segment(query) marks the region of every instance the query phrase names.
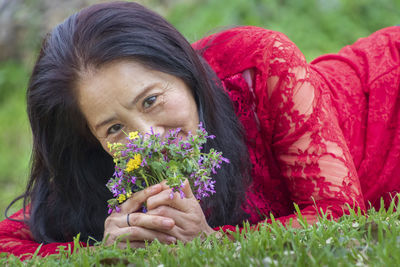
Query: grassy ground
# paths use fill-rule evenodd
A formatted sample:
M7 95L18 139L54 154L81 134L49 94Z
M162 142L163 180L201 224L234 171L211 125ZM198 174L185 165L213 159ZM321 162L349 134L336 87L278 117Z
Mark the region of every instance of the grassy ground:
M382 210L378 211L370 210L367 216L352 211L350 215L342 217L338 222L328 220L322 216L316 225L309 226L303 221L303 229L285 228L276 223L264 226L258 231L244 231L240 234L234 233L235 242L226 237L219 240L212 237L203 242L198 238L187 244L163 245L157 242L152 243L145 249L129 249L121 250L114 247L106 247L100 244L93 249L82 248L72 254L68 249L61 249L62 253L58 255L52 255L45 258L35 257L22 263L14 255L9 258L0 258L0 263L4 266L128 266L397 266L400 261L400 230L399 211L393 211L394 205L388 211Z

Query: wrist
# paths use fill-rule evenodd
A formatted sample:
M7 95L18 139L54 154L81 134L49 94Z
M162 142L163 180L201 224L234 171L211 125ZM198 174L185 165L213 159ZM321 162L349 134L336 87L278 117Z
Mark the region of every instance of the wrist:
M212 234L216 233L216 231L214 230L207 224L207 225L206 231L203 232L207 235L205 236L208 236Z

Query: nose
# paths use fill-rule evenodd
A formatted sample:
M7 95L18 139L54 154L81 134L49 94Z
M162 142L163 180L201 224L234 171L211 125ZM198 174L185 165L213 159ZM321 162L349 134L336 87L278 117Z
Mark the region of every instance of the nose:
M164 136L165 132L165 131L164 127L160 126L155 123L154 122L136 118L135 120L129 123L128 128L129 132L136 131L140 132L144 137L147 133L151 133L158 134L162 137Z

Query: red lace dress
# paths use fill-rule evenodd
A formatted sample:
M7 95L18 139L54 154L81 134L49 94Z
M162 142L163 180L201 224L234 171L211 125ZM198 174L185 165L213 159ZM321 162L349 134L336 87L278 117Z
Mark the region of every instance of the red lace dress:
M390 200L390 193L396 193L400 188L400 74L400 27L387 28L344 48L337 54L321 56L309 64L294 44L284 34L255 27L240 27L207 37L195 43L194 48L203 51L203 56L217 73L236 108L236 112L247 132L247 143L253 167L252 173L253 183L247 193L247 203L243 206L251 216L249 220L254 224L264 220L271 213L284 224L293 218L293 226L297 224L293 203L297 203L303 216L311 223L315 221L320 210L326 212L334 219L344 214L347 204L365 209L369 204L378 207L380 197L384 198L386 205ZM40 244L34 242L26 224L6 220L0 223L0 250L19 255L34 252ZM41 246L40 255L56 253L57 243ZM73 244L64 242L64 247ZM233 227L224 225L225 230ZM20 211L16 216L22 216Z

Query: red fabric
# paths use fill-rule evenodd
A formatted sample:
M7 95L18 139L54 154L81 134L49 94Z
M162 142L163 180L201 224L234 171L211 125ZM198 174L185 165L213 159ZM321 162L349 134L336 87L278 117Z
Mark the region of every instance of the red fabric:
M284 34L255 27L240 27L207 37L195 43L194 48L203 52L204 57L216 72L235 105L236 112L247 132L247 143L253 167L252 173L253 183L247 193L247 202L243 207L251 215L250 222L255 225L272 213L276 219L286 225L292 218L294 227L298 224L294 210L293 202L298 204L304 218L310 223L317 221L317 212L327 212L332 219L340 217L346 210L346 204L359 207L364 211L371 204L378 208L380 196L384 198L386 206L390 201L390 194L399 191L400 187L400 90L400 27L392 27L381 30L344 48L337 54L321 56L309 64L295 45ZM26 225L6 220L0 223L0 251L6 251L18 255L34 252L38 246L33 240ZM42 245L40 255L56 253L57 244ZM235 230L234 226L220 227L224 230ZM64 246L73 244L63 242Z
M254 224L262 220L271 213L284 225L292 218L294 226L298 225L292 202L298 203L302 214L310 223L315 222L319 211L327 212L332 219L340 217L346 210L346 204L359 207L363 210L371 204L378 208L380 196L384 198L386 206L390 201L390 194L400 190L400 134L399 89L400 83L400 26L383 29L344 48L337 54L321 56L309 64L295 45L284 34L255 27L240 27L202 39L193 45L200 50L222 81L236 108L236 112L247 132L248 147L253 165L253 184L248 193L246 209L251 215L250 222ZM234 229L225 225L224 229Z
M44 257L51 254L55 254L59 253L59 246L63 246L65 250L69 250L73 251L74 247L74 243L70 242L60 243L42 244L35 242L31 233L28 226L24 222L12 221L7 219L0 222L0 252L6 252L21 257L21 261L30 258L36 251L40 246L40 249L37 254L38 255ZM20 220L24 219L22 208L21 210L12 215L10 218ZM86 246L82 242L81 245Z

